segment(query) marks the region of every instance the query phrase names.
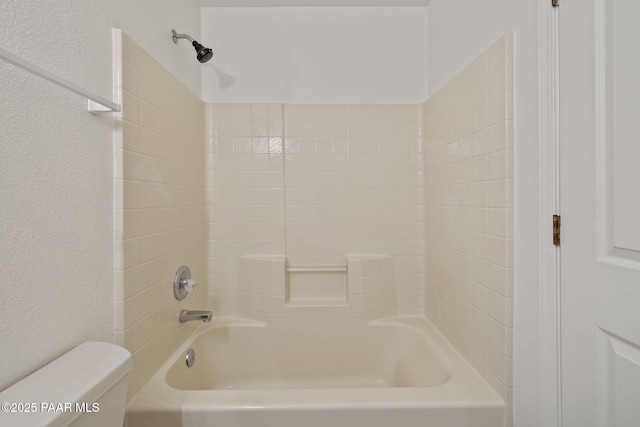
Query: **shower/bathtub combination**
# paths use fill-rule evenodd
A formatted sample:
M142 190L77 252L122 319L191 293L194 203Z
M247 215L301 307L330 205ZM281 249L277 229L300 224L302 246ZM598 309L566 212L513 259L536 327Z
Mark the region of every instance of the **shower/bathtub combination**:
M267 324L237 319L219 319L199 329L155 374L129 404L127 412L128 426L135 427L223 426L228 427L298 427L354 426L387 427L393 425L408 427L493 427L503 425L504 402L426 319L407 317L360 323ZM184 360L189 348L195 351L195 363L189 368Z
M135 362L126 417L128 427L220 426L231 427L355 426L386 427L493 427L510 425L510 379L512 200L512 36L505 36L423 105L366 105L204 104L190 94L133 41L122 34L123 95L122 139L116 189L116 217L123 231L116 275L120 292L116 327L123 344L131 349ZM207 283L182 302L176 301L165 283L179 265L190 264L195 278ZM140 157L140 140L131 129L145 128L145 121L157 127L158 145ZM193 40L200 61L211 59L211 52ZM158 97L145 100L145 85L157 88ZM142 172L126 163L140 161ZM158 107L145 110L146 102Z
M240 282L260 280L271 284L272 298L281 308L301 311L319 309L322 302L326 311L341 307L350 320L336 312L332 322L326 314L318 321L311 317L300 322L264 322L234 317L215 317L212 322L201 325L152 377L129 403L127 414L128 426L135 427L222 425L228 427L257 426L292 427L302 425L314 427L365 425L383 427L399 422L406 427L494 427L502 424L505 411L504 402L425 317L384 315L390 313L383 311L358 312L353 301L393 290L393 263L391 257L349 257L344 267L290 267L285 257L242 257L240 264L240 272L264 272L265 277L244 275Z

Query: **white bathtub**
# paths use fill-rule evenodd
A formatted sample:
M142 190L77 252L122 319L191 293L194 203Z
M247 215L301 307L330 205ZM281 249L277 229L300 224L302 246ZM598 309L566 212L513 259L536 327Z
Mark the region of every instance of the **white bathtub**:
M503 425L504 402L434 328L426 319L415 317L385 319L366 324L336 323L266 324L237 319L222 319L200 328L194 335L151 379L131 401L127 410L127 427L204 427L347 427L356 426L379 427L499 427ZM185 353L190 347L196 351L196 362L190 369L185 364Z

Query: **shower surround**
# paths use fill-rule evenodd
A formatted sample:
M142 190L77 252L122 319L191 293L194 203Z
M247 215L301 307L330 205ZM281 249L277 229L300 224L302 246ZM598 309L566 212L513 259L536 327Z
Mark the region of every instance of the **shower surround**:
M272 321L333 319L342 315L345 320L387 314L424 314L424 268L422 204L423 184L419 105L340 105L217 104L208 106L208 115L211 161L209 185L210 198L209 305L222 314ZM391 283L375 282L373 292L350 294L349 306L326 303L319 293L315 304L310 300L304 310L296 304L283 304L284 285L273 292L239 280L246 271L240 270L242 256L284 256L289 267L311 266L322 267L347 266L347 260L360 256L389 257L396 277ZM291 286L298 275L290 274L288 278ZM319 281L329 273L316 273Z
M332 320L361 321L396 315L426 315L504 398L509 413L511 394L513 174L512 35L504 36L423 105L204 104L130 39L123 34L120 75L123 114L116 117L115 245L116 339L133 353L136 364L128 391L131 398L198 325L177 323L179 309L213 309L215 316L241 316L274 323ZM187 263L201 284L196 293L183 302L174 301L170 285L176 268ZM347 271L315 273L314 284L302 288L294 283L305 272L286 272L289 267L348 267ZM325 292L330 275L340 284Z
M513 36L509 33L496 42L422 105L347 105L209 104L207 114L210 161L208 186L210 205L209 306L231 316L239 315L265 321L365 320L388 315L427 315L510 405L512 383L513 223ZM373 282L370 291L359 287L346 306L323 304L320 298L314 307L286 304L285 256L290 265L346 266L350 258L364 255L389 257L392 262L391 283ZM263 274L249 274L240 257L279 256Z

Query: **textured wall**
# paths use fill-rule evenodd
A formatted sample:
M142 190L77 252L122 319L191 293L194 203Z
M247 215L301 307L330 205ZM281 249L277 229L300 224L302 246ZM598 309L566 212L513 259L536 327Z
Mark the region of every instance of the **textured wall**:
M87 112L85 99L0 61L0 235L0 289L4 296L0 300L0 390L86 340L113 341L114 310L113 267L113 119L109 116L94 116ZM195 1L125 2L119 0L82 2L66 0L39 2L3 0L0 16L0 43L2 47L96 93L111 98L113 89L112 68L112 25L126 27L151 50L161 52L158 57L162 63L172 65L187 85L197 91L199 87L199 69L197 64L183 62L168 35L171 28L158 29L171 21L197 34L199 27L199 10Z
M0 300L0 389L10 384L86 340L113 341L112 228L112 186L111 119L95 117L86 112L86 101L61 89L51 88L51 84L8 65L0 63L0 201L0 286L3 296Z

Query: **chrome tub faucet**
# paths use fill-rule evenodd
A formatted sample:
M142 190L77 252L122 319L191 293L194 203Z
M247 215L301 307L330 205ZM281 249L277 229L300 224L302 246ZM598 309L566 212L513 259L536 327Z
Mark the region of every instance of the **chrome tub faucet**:
M184 309L180 311L179 318L179 322L182 323L190 321L196 321L201 320L205 323L209 323L212 319L212 311L198 310L188 310Z

